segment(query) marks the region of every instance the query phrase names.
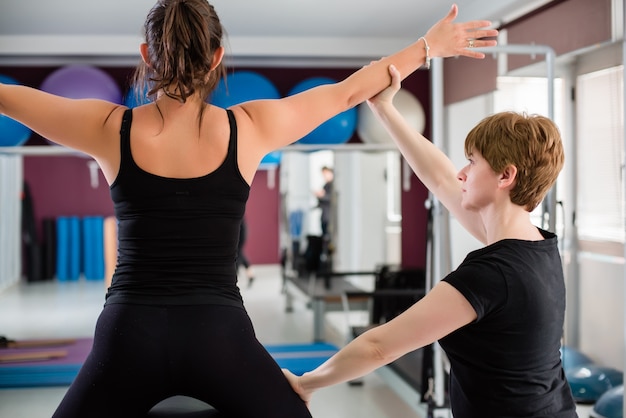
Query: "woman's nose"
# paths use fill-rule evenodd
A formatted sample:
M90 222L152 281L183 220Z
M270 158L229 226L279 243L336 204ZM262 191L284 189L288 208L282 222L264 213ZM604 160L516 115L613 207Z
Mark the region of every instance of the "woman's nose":
M466 177L465 171L465 167L459 171L457 175L457 179L461 181L465 181Z

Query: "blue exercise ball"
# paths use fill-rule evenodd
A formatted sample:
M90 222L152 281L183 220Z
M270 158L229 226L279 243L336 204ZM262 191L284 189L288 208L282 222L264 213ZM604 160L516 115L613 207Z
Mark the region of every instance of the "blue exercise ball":
M280 164L282 153L281 151L276 151L268 153L261 161L261 166L275 166Z
M308 134L299 140L298 143L303 144L342 144L347 142L353 135L355 131L357 123L357 108L354 107L339 114L324 122ZM337 83L335 80L325 77L312 77L304 80L297 84L289 91L288 95L293 95L321 85Z
M590 415L591 418L623 418L624 385L619 385L609 390L602 395L600 397L594 405Z
M594 361L589 357L580 351L571 347L567 346L562 346L560 350L561 354L561 359L564 370L568 370L572 368L584 365L594 364Z
M256 72L243 70L234 72L218 82L218 85L209 98L209 102L214 105L225 108L247 101L261 99L276 99L280 98L279 92L272 82L264 76Z
M6 147L13 146L22 146L30 137L32 132L28 127L5 115L0 115L0 146ZM14 85L19 85L20 83L16 80L8 76L0 75L0 83Z
M96 67L85 65L70 65L58 69L47 76L41 85L41 90L63 97L75 99L88 99L88 98L105 100L117 104L122 104L122 93L116 81L106 72Z
M595 403L604 393L613 388L623 384L623 373L613 368L594 365L584 365L582 366L574 367L565 371L566 377L569 383L575 401L579 403Z
M123 101L124 105L130 108L134 108L152 102L147 96L148 92L148 88L145 86L141 92L138 87L133 84L129 88L124 96Z

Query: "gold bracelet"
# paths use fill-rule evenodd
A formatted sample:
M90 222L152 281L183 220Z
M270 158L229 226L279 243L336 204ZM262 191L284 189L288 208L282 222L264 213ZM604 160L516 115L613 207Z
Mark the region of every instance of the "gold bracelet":
M430 63L431 59L429 55L429 50L430 48L427 42L425 37L422 37L417 40L423 40L425 47L425 60L424 67L427 69L431 68L430 67Z

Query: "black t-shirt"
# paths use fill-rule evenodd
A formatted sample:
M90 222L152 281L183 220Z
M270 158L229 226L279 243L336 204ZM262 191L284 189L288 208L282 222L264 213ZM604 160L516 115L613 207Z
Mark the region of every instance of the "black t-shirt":
M536 417L566 418L576 417L575 406L560 360L560 348L563 331L565 308L565 287L562 267L555 234L540 230L546 240L532 241L506 239L470 253L459 267L444 279L464 295L477 313L477 320L439 340L451 363L450 392L452 411L455 418L520 417Z
M121 131L121 160L119 174L110 189L118 222L118 262L105 303L123 303L169 305L212 304L243 306L239 290L236 284L236 261L238 250L239 231L249 193L249 186L239 172L237 161L237 132L235 119L231 111L227 110L231 130L228 151L222 164L214 171L198 178L178 179L161 177L142 170L132 158L130 132L132 121L132 110L125 111Z

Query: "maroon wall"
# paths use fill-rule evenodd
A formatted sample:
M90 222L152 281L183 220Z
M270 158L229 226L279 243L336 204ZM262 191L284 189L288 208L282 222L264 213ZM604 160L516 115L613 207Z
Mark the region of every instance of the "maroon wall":
M79 157L53 157L31 156L25 158L24 174L32 193L36 220L40 226L42 218L66 215L110 215L114 212L106 182L99 172L99 187L91 188L87 159ZM246 213L249 231L246 252L253 264L273 264L279 262L279 176L276 172L276 185L272 188L268 187L267 172L259 171L254 180ZM403 193L402 200L403 219L402 254L403 264L409 267L425 267L426 215L424 204L427 194L425 189L417 179L413 178L411 190ZM352 73L354 69L247 68L237 68L258 72L272 81L282 96L286 95L299 82L311 77L327 77L339 81ZM13 78L22 84L38 88L48 75L59 67L0 67L0 73ZM404 81L403 88L415 94L428 115L430 107L428 71L418 71ZM126 92L133 68L99 67L117 80L122 92ZM52 145L34 133L26 145ZM356 132L349 142L354 143L361 142ZM431 126L427 123L427 136Z

